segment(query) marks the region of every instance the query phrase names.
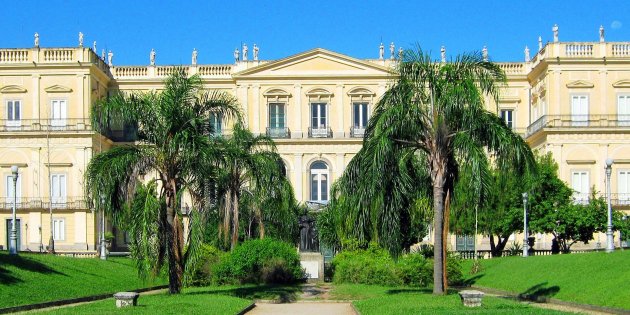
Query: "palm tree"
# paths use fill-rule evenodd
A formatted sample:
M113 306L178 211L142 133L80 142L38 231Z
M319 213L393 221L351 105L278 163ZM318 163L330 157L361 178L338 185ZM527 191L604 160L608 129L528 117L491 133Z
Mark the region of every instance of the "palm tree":
M187 77L183 71L177 71L165 80L165 88L162 92L120 94L95 104L91 113L94 126L99 126L102 131L112 124L137 126L137 141L132 144L118 146L97 155L90 161L86 173L86 195L98 205L102 199L104 209L116 222L121 221L126 209L151 213L156 222L145 220L144 224L154 226L157 232L155 269L159 270L166 259L168 263L169 293L180 293L184 269L188 261L195 259L195 237L188 236L188 249L185 254L181 204L182 193L186 192L191 195L196 211L202 211L207 207L202 189L221 154L214 138L209 136L213 131L209 120L217 115L238 120L240 116L237 99L222 92L202 92L202 82L198 76ZM140 186L140 175L154 174L156 184L141 192L146 196L152 191L156 194L153 202L137 203L132 202Z
M226 154L224 162L220 164L217 185L218 189L220 222L219 231L225 243L229 240L231 250L237 245L239 239L241 207L249 211L249 216L256 223L260 239L265 237L265 218L269 219L291 210L295 202L290 185L282 171L282 161L271 138L265 135L254 136L251 132L239 124L235 124L231 137L222 139ZM266 209L274 209L274 211L263 211Z
M468 183L476 192L487 188L491 175L487 172L491 157L502 171L510 167L530 167L534 160L529 146L498 117L485 109L484 100L487 96L494 98L497 103L501 83L505 81L505 75L498 65L484 60L480 53L464 54L447 63L435 62L418 47L417 51L407 50L397 69L399 77L376 105L366 131L363 148L355 158L363 162L351 163L343 175L356 182L357 190L365 191L359 198L378 196L382 205L386 201L382 197L382 189L397 190L405 194L419 193L424 189L408 188L409 171L403 171L409 164L410 154L415 156L428 176L428 181L417 182L418 186L429 185L425 190L431 193L424 198L412 197L432 201L435 252L434 257L434 294L444 294L446 289L446 245L444 241L448 232L449 205L460 171L473 175ZM388 207L383 207L377 215L363 214L364 218L385 219L390 226L395 227L405 197L391 198ZM389 182L404 184L397 186L383 186L373 181L380 176L387 178L395 173L406 178L390 178ZM339 198L353 199L357 206L368 202L351 195Z

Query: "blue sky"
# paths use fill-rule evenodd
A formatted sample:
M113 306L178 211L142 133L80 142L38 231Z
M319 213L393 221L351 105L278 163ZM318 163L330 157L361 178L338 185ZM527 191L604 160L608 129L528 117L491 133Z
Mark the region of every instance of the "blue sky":
M314 48L321 47L360 58L377 58L381 39L387 48L392 40L397 46L410 47L418 43L438 57L441 44L446 46L448 56L464 51L479 50L486 44L491 58L496 61L522 61L525 44L529 46L533 55L537 49L537 37L541 35L544 43L552 39L551 27L557 22L561 41L597 41L599 25L606 27L606 41L630 41L630 0L612 1L490 1L404 1L391 3L384 1L311 1L286 0L268 1L129 1L10 1L0 12L0 48L32 47L34 32L40 33L40 46L76 46L79 30L85 34L85 46L91 46L96 39L98 52L104 47L114 52L114 63L119 65L148 64L151 47L157 51L156 64L187 64L191 62L191 52L194 47L199 51L199 64L233 63L232 51L243 42L249 44L250 58L254 42L260 47L260 59L277 59Z

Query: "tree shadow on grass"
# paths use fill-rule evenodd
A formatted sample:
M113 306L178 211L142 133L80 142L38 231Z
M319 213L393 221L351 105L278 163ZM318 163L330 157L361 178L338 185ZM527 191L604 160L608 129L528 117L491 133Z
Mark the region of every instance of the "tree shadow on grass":
M433 292L431 288L410 288L408 289L391 289L386 291L386 294L395 294L414 293L422 293L424 294Z
M4 267L10 266L24 271L35 272L45 274L55 274L67 276L67 275L61 272L57 271L42 263L33 259L19 255L0 255L0 264ZM0 283L5 284L11 284L24 281L18 277L18 276L8 269L0 267Z
M197 291L186 293L192 295L196 295L215 294L232 296L247 299L252 299L273 300L279 303L290 303L296 301L299 293L301 293L301 288L298 286L285 286L263 285L257 286L248 286L225 289L212 289L200 291Z
M548 282L543 282L531 287L518 295L519 298L531 301L538 302L547 302L549 298L553 297L560 291L560 287L556 285L554 286L548 286Z
M463 286L469 287L475 284L477 280L484 276L484 274L478 274L474 276L464 280L462 283Z

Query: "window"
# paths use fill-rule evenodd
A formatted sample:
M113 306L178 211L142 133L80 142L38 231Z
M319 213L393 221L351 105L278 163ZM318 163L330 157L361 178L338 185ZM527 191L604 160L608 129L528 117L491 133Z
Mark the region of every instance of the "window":
M617 189L618 196L618 200L619 204L624 205L630 205L630 170L619 170L617 179L618 183L618 191Z
M630 126L630 95L620 95L619 94L618 99L617 118L619 122L619 126Z
M6 126L11 127L19 127L21 124L21 101L19 100L9 100L6 102L7 106L7 117Z
M311 103L311 137L328 137L328 133L327 108L327 103Z
M67 117L67 100L51 100L51 126L56 127L65 126Z
M65 223L64 219L53 219L53 239L56 241L61 241L65 240Z
M589 113L588 96L586 95L571 95L571 116L572 126L588 126Z
M574 199L576 203L584 204L588 203L589 195L589 171L573 171L571 179L572 187L574 191Z
M500 115L501 118L509 128L513 128L514 127L513 122L513 110L509 109L510 110L505 109L503 110L501 110Z
M369 119L368 112L368 102L353 102L353 127L351 131L351 136L362 137L363 135Z
M474 236L470 235L457 235L456 238L456 250L459 251L474 251L475 244L474 243Z
M66 174L51 174L51 201L54 207L55 203L57 206L65 204L66 200Z
M210 117L210 133L215 136L222 135L223 126L222 121L223 123L223 118L221 113L212 113Z
M269 121L268 136L276 138L282 138L287 137L286 120L286 116L285 111L286 107L284 103L269 103Z
M311 201L314 201L324 203L328 202L328 190L329 170L326 162L318 161L313 163L310 169L310 173L311 181L310 179L311 189Z
M14 202L14 198L17 197L18 201L18 203L20 202L21 194L21 179L22 177L20 173L16 184L17 191L17 195L15 192L14 188L13 175L7 175L5 178L5 195L8 199L6 200L8 204L12 204Z

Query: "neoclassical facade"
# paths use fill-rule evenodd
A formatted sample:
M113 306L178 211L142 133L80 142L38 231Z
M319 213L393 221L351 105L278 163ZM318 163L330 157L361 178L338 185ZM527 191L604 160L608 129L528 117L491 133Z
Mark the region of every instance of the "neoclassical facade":
M89 119L90 106L97 100L120 91L146 91L163 89L163 79L176 68L201 76L205 89L226 91L238 98L248 127L255 133L266 134L275 139L298 200L318 204L328 202L330 186L361 147L363 134L374 105L396 77L393 67L399 55L390 47L390 56L385 57L382 47L378 59L363 60L319 48L274 61L258 61L258 46L252 61L235 50L235 64L198 66L194 50L191 65L167 66L156 64L156 52L150 52L150 65L118 66L112 63L113 54L98 56L92 47L44 48L36 47L21 49L0 49L0 176L0 246L7 248L12 204L16 196L20 250L37 251L46 246L52 231L57 251L92 252L98 244L101 219L83 197L83 176L86 166L94 154L130 140L128 130L116 127L105 134L95 133ZM575 191L575 202L585 202L591 187L605 193L604 159L614 158L612 178L613 205L627 211L630 204L630 43L620 42L549 42L530 58L527 49L524 62L499 62L509 78L497 105L488 98L488 109L495 111L534 148L542 152L552 152L560 167L560 175ZM222 133L230 134L230 123L217 116L214 123ZM468 249L465 241L453 235L451 243L453 249ZM19 178L15 190L10 169L12 165L19 165ZM551 243L539 235L538 248L548 248ZM477 248L488 248L487 240L478 240ZM124 236L118 232L117 243L124 246Z

